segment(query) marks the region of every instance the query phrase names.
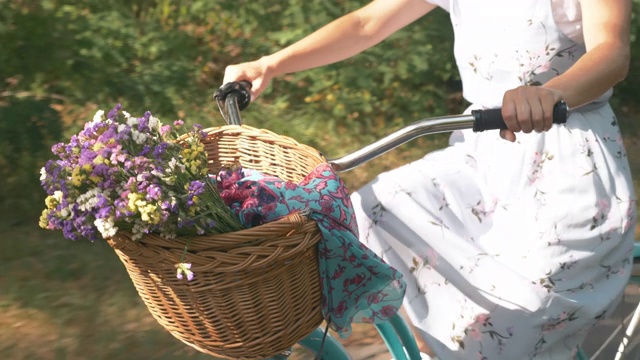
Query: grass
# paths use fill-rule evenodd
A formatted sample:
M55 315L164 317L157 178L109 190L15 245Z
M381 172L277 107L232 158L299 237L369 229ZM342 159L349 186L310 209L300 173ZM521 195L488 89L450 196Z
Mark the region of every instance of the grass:
M138 296L123 266L105 242L90 243L85 241L72 242L62 238L61 234L42 230L37 227L37 217L24 214L4 213L0 220L0 336L0 359L25 360L74 359L211 359L177 340L156 323ZM428 150L446 145L446 136L433 136L426 139L418 139L402 150L395 150L363 166L356 171L345 172L343 176L349 188L355 189L373 178L375 174L420 157ZM629 130L625 142L634 174L636 191L640 194L640 155L640 133L632 121L639 112L621 109L628 119L620 123ZM344 344L375 342L380 341L372 326L356 324L354 333ZM296 359L304 358L302 350L296 349ZM335 151L327 156L344 156Z
M139 298L121 263L105 242L72 242L64 239L58 234L38 229L33 226L8 227L2 224L0 231L4 235L0 244L0 307L0 358L5 359L160 359L209 358L185 346L166 332L157 324Z

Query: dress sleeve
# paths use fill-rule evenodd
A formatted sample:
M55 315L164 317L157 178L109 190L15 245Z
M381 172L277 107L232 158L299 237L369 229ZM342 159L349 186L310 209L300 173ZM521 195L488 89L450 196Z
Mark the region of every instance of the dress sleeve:
M449 12L451 0L424 0L430 3L438 6Z
M551 0L552 9L555 21L560 30L569 38L578 43L584 43L583 35L581 7L580 0Z

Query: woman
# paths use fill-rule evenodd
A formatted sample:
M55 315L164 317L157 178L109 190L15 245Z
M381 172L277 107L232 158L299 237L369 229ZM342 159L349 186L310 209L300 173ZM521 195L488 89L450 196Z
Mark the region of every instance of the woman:
M253 97L259 96L273 77L341 61L370 47L439 6L449 11L455 34L455 54L466 98L474 108L500 108L509 129L499 132L474 133L467 131L453 133L450 146L380 176L353 195L361 240L404 274L408 285L404 305L411 320L430 348L423 348L440 359L571 359L590 328L613 309L628 280L637 208L629 168L617 123L608 102L612 87L626 76L629 64L630 0L427 0L377 0L334 21L287 48L252 62L228 66L223 82L246 80L253 84ZM572 110L566 125L552 125L552 107L563 99Z

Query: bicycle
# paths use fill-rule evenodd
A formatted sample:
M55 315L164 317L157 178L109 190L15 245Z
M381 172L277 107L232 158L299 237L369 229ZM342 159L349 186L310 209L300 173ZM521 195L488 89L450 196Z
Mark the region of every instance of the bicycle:
M416 138L431 134L467 129L473 129L474 132L507 128L499 109L488 109L486 110L473 110L470 114L446 116L419 120L394 132L379 140L343 157L328 161L334 171L341 172L353 169ZM396 314L387 322L374 325L394 360L420 360L422 357L410 327L400 315ZM213 95L224 118L229 125L243 125L239 113L249 105L251 84L244 82L235 82L224 85ZM329 334L326 328L319 327L297 344L313 353L316 359L327 360L351 360L345 347L335 338ZM626 325L625 333L618 345L615 360L623 359L631 338L640 322L640 301L635 310L622 321L590 358L581 347L576 355L578 360L595 360L622 329ZM629 281L640 284L640 242L635 243L633 253L634 272ZM566 122L569 110L564 102L560 102L554 107L553 122L559 124ZM290 355L286 353L273 359L285 359Z

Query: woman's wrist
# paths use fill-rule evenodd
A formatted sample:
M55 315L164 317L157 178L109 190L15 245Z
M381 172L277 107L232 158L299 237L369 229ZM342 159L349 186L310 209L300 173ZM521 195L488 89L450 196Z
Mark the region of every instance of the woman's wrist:
M270 79L276 77L285 73L281 68L282 60L281 62L281 57L279 53L273 53L275 54L266 55L262 57L257 60L260 67L265 77Z

